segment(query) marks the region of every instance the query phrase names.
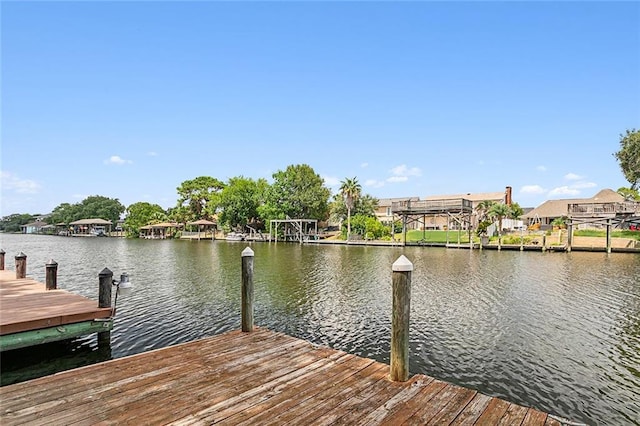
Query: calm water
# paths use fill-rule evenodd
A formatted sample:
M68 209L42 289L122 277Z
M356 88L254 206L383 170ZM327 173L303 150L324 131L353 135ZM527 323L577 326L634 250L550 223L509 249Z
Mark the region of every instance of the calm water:
M640 424L640 256L634 254L501 252L414 248L315 246L258 243L251 246L255 252L256 324L297 337L389 363L391 295L391 264L403 253L414 263L411 322L411 372L426 374L568 418L592 424ZM21 250L28 255L28 275L44 281L44 266L51 257L59 263L58 286L97 299L98 272L107 266L117 275L128 271L135 287L134 294L119 299L111 351L98 350L94 337L81 338L67 344L46 345L37 350L8 352L2 355L2 384L112 358L120 357L240 328L240 254L246 243L130 240L103 238L73 238L1 234L1 245L7 253L7 268L13 268L13 256Z

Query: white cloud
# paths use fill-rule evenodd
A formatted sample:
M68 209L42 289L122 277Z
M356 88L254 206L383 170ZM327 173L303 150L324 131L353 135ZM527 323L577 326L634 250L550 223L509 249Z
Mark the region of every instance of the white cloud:
M3 190L8 190L13 191L17 193L24 194L34 194L38 193L41 188L40 184L33 180L27 179L22 179L16 175L6 171L2 171L0 175L1 177L1 185Z
M120 157L120 156L115 155L108 158L110 159L104 160L104 164L111 165L119 165L130 164L133 162L130 160L126 160Z
M536 170L542 172L546 172L547 170L546 166L542 165L540 165L536 167Z
M154 151L150 151L146 153L148 154L146 155L154 157L160 155L156 152Z
M361 163L360 167L362 168L366 168L370 165L366 162L362 162L364 163Z
M409 178L406 176L392 176L386 179L387 182L394 183L404 182L408 181Z
M542 194L546 192L546 190L539 185L525 185L520 189L520 193L527 194Z
M406 177L411 176L421 176L422 174L421 169L414 167L409 168L404 164L391 168L390 173L394 176Z
M72 198L78 199L82 199L86 198L86 196L82 194L77 194L77 193L72 195Z
M564 179L569 180L579 180L583 179L583 177L574 173L569 173L564 176Z
M597 186L597 184L593 182L582 181L571 185L571 188L580 189L592 188Z
M384 186L385 185L384 181L380 181L373 179L369 179L364 182L364 186L368 187L379 188Z
M327 185L332 187L340 184L340 179L335 177L327 176L322 176L322 177Z
M548 196L559 196L557 195L565 196L567 195L571 196L575 196L580 194L580 191L578 189L568 186L562 186L560 187L554 188L553 190L549 191Z

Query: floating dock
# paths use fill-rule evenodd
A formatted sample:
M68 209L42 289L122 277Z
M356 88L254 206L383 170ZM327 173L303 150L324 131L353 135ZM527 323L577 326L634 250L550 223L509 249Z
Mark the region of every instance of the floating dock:
M0 270L0 351L21 348L54 341L67 339L96 332L103 332L111 330L113 325L111 308L98 308L98 302L63 290L46 290L46 285L29 278L23 278L17 279L14 271Z
M257 329L248 333L237 331L59 373L54 375L0 388L0 423L4 425L164 424L184 425L199 424L255 425L270 424L305 425L363 424L519 425L560 425L556 419L540 411L514 404L423 375L415 375L406 382L389 381L389 366L340 351L318 346L280 333Z

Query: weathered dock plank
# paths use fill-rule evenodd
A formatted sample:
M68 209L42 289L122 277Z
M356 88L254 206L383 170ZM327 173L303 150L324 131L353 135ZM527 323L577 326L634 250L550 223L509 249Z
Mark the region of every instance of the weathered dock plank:
M355 424L370 425L433 424L520 424L536 425L554 424L554 420L544 413L491 397L423 375L416 375L406 382L391 382L387 365L332 349L320 347L292 337L258 328L252 333L234 332L114 360L0 388L0 423L4 425L30 425L149 424L200 425L216 423L234 425L298 424L302 425Z

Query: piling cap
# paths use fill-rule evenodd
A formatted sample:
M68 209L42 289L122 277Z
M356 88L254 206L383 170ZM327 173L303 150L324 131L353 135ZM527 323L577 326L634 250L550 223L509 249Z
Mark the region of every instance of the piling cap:
M107 268L105 267L99 274L99 276L113 276L113 272Z
M242 252L241 255L243 257L252 257L254 256L254 252L251 248L247 246Z
M16 259L21 258L25 258L28 256L22 252L21 252L15 256Z
M413 265L411 261L403 255L402 255L393 263L392 267L392 271L395 272L408 272L413 271Z
M0 254L3 254L3 256L6 252L2 249L0 249Z
M49 266L57 266L58 264L55 260L51 259L47 262L46 266L48 267Z

